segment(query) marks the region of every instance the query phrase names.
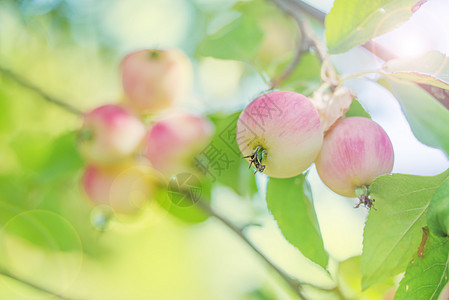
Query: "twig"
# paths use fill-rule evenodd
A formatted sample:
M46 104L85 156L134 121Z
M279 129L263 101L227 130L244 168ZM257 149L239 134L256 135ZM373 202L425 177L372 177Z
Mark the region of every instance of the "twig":
M302 38L301 40L303 47L312 48L316 51L318 56L321 61L323 61L327 55L327 51L325 46L313 31L311 25L303 12L303 8L308 6L303 4L298 4L302 1L288 0L269 0L273 3L281 10L292 17L298 25L301 31Z
M271 80L270 89L274 89L291 74L296 67L299 63L303 53L304 53L304 49L302 46L302 40L300 39L299 41L300 45L299 45L294 58L292 61L283 72L281 75Z
M78 116L82 116L83 112L76 108L68 104L57 98L51 96L39 88L29 82L28 81L12 71L11 71L0 66L0 73L2 73L22 86L27 88L40 95L43 99L60 107L69 112L74 114Z
M61 299L67 300L71 300L71 298L68 298L62 295L55 292L51 291L48 289L37 285L24 279L17 277L19 276L14 275L7 271L3 269L0 269L0 275L2 275L9 278L40 291L58 298Z
M398 57L390 51L376 43L372 40L369 41L362 45L362 47L366 49L376 56L383 60L383 61L387 61Z
M302 13L303 12L312 17L321 23L324 24L326 13L308 4L301 0L270 0L274 3L282 10L292 16L297 20ZM374 54L378 57L385 61L387 61L396 57L393 53L371 40L361 46ZM325 47L320 40L315 37L313 40L318 46L318 50L323 48L320 53L325 53Z
M300 282L295 280L275 265L254 245L244 234L242 230L228 220L223 216L216 212L206 203L202 200L198 200L197 205L202 209L209 215L214 217L236 234L251 248L257 253L260 258L261 258L287 283L300 299L305 299L305 298L301 291L301 286Z
M333 90L338 82L338 80L336 72L328 58L327 48L318 36L315 34L309 21L305 15L304 11L308 13L312 13L314 17L323 22L326 14L320 15L320 11L300 1L292 0L269 0L273 3L282 11L292 17L298 25L301 33L301 47L299 47L297 55L285 72L280 78L283 79L289 75L300 61L301 54L312 49L315 51L322 64L322 81L329 83L331 89ZM279 82L279 79L273 82L275 83Z

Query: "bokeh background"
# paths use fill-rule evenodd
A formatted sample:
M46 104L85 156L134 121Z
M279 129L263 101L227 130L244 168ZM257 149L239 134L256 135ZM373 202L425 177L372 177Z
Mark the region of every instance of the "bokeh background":
M154 205L139 217L121 218L111 223L105 232L100 231L97 213L87 200L79 183L84 163L77 152L73 136L82 123L80 119L46 102L42 98L0 74L0 268L59 293L78 299L291 299L285 287L257 256L230 231L212 218L201 224L187 225ZM207 0L0 0L0 66L12 70L49 93L84 111L105 103L118 102L122 96L118 65L124 54L140 48L180 48L191 58L195 73L193 94L187 96L181 107L203 114L238 111L267 88L270 76L295 55L297 32L295 24L267 1ZM328 275L305 258L283 238L275 222L267 212L264 198L266 177L257 174L259 193L252 197L241 197L225 186L217 186L213 191L213 207L239 225L257 215L260 225L248 229L247 234L266 255L290 274L302 280L324 286L333 285ZM369 77L347 80L346 85L352 88L363 106L388 133L393 143L396 157L394 172L427 175L438 174L449 167L449 163L441 151L427 147L415 139L395 98L386 90L372 83ZM308 176L314 193L315 205L325 246L336 262L361 253L363 225L367 210L352 208L356 200L336 196L323 185L312 167ZM421 8L407 24L375 40L402 57L412 57L434 48L449 56L448 1L432 0ZM239 60L211 58L203 51L205 40L241 17L256 23L263 37L255 53L243 54ZM381 62L361 47L333 57L332 61L342 75L375 69ZM52 297L9 278L0 276L0 299L48 299ZM301 79L287 87L310 96L319 85L315 60L305 58L303 64L310 65L309 71L297 74ZM326 13L332 6L332 0L307 1ZM323 37L323 26L313 21L314 30ZM231 53L236 46L231 39L223 51ZM248 41L254 33L248 26Z

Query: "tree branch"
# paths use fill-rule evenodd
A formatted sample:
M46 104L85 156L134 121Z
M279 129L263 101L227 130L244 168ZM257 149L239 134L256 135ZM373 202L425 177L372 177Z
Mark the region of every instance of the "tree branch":
M312 17L323 24L325 20L326 14L322 11L308 4L301 0L270 0L278 6L282 10L287 13L291 15L296 11L302 11L308 15ZM384 61L387 61L398 57L393 53L387 49L376 43L372 40L371 40L360 46L366 49L374 55ZM449 92L446 90L441 88L435 87L425 84L415 83L431 95L444 106L449 109ZM417 3L417 4L414 8L415 11L420 8L421 5L428 1L422 1ZM296 9L291 11L285 8L288 3L292 7L296 7Z
M302 293L301 288L301 283L290 276L271 262L244 234L243 231L228 220L223 216L213 210L207 203L200 199L196 204L202 209L209 215L214 217L227 227L237 235L251 248L257 253L259 257L263 260L286 282L300 299L306 299ZM190 197L189 193L185 193L186 195Z
M292 17L298 25L301 32L301 37L302 49L308 49L312 48L316 51L319 58L322 62L326 58L327 52L326 48L319 38L317 37L312 28L310 23L302 10L306 7L311 7L301 1L289 0L269 0L273 3L282 11ZM318 14L319 10L313 9L315 14L314 16ZM322 19L324 23L324 16ZM310 8L308 11L311 12Z
M329 84L330 88L333 89L338 81L337 75L333 67L328 58L327 48L318 36L314 32L310 23L304 12L310 13L314 18L319 19L322 23L324 20L325 14L305 3L301 1L291 0L269 0L274 4L282 11L293 18L299 27L301 35L301 44L298 48L298 52L295 58L290 65L280 77L272 81L272 88L288 76L292 72L299 62L302 53L307 52L311 49L315 51L322 64L322 80Z
M274 89L282 83L293 71L299 63L303 53L304 53L303 47L300 44L293 60L292 61L283 72L281 75L276 77L271 80L270 89ZM302 43L301 39L299 43Z
M0 72L22 86L34 92L39 95L44 99L49 102L56 105L69 112L78 116L82 116L83 112L67 103L57 98L51 96L39 88L29 82L23 78L19 75L1 66L0 67Z
M325 20L326 14L324 13L320 10L316 8L311 5L300 0L292 0L293 3L297 6L303 11L307 14L312 17L319 22L324 24Z
M62 295L45 288L37 285L33 283L18 277L18 276L12 274L6 270L0 268L0 275L2 275L9 278L40 291L47 294L51 295L60 299L69 300L72 298L68 298Z

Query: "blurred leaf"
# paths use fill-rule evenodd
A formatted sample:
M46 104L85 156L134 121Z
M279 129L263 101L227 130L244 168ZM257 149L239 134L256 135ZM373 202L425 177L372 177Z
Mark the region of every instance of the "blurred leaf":
M0 88L0 133L9 131L13 129L14 128L14 124L12 110L10 100L4 92ZM0 84L2 84L1 80Z
M387 62L383 68L382 73L390 78L396 78L425 84L445 89L449 89L449 68L448 57L437 51L430 51L418 57L410 59L394 59Z
M43 210L33 210L18 214L11 218L9 220L6 224L4 224L2 233L14 234L45 249L56 252L61 251L65 251L82 250L82 246L78 234L71 224L61 216L54 213Z
M11 176L0 176L0 200L20 207L27 207L24 205L28 190L27 189L27 182L25 178L17 176Z
M379 283L372 286L366 290L362 292L361 287L361 280L362 276L360 268L360 256L355 256L343 261L338 264L338 271L337 275L338 281L338 286L347 297L349 299L367 300L370 299L382 299L383 295L394 286L393 280L388 280L388 281Z
M426 216L427 224L430 231L434 234L438 236L447 236L449 227L449 179L445 180L434 194L430 203Z
M363 251L361 259L362 281L362 288L365 289L375 283L380 282L404 271L406 266L418 249L421 240L422 228L426 223L425 214L433 194L449 175L449 170L436 176L421 176L398 174L380 176L371 184L371 194L377 210L371 210L364 229L363 246Z
M429 94L419 87L413 84L406 84L387 79L382 79L378 82L392 92L398 100L416 138L423 143L429 146L439 148L449 155L449 111L445 107Z
M42 15L50 12L58 6L61 1L62 0L54 0L40 1L26 0L22 0L19 7L24 14L27 15Z
M210 203L211 199L211 192L212 186L211 182L207 180L204 180L195 184L194 189L199 188L199 193L194 193L193 200L184 195L181 195L182 199L170 193L173 191L168 187L165 189L160 189L157 194L156 199L160 206L166 210L175 217L187 223L200 223L206 220L210 216L202 210L195 202L199 200ZM190 188L189 183L187 182L180 188Z
M257 289L246 294L242 299L243 300L274 300L278 299L278 298L275 293L266 287L262 287L259 289Z
M341 0L335 0L333 7L327 16L325 21L326 31L326 39L330 54L335 54L345 52L356 46L360 45L399 26L410 18L412 14L412 7L419 1L415 0L370 0L372 1L358 0L349 1Z
M203 56L209 56L221 59L229 59L245 61L250 61L256 53L263 38L263 32L258 26L256 21L252 18L247 16L242 16L220 30L216 33L205 38L199 48L199 54Z
M3 201L0 200L0 229L12 218L17 215L23 212L23 210L19 207L15 206L10 203Z
M448 90L425 84L418 84L419 86L430 94L437 100L447 109L449 109L449 90Z
M212 179L232 189L238 194L242 196L252 196L257 192L257 188L255 178L253 171L249 170L249 163L243 159L236 140L236 131L237 121L240 115L240 111L228 115L216 114L208 116L214 124L216 129L215 134L210 144L204 149L203 154L198 157L201 161L205 162L204 166L208 167L210 172L208 174ZM214 160L205 160L204 154L204 152L210 153L210 149L216 149L220 155Z
M449 242L448 238L441 238L436 236L429 232L422 256L422 258L416 254L410 263L409 263L404 277L401 281L394 299L434 300L438 300L438 296L445 285L448 281L449 270Z
M351 104L351 105L345 115L347 117L351 117L355 116L369 118L371 119L371 117L366 111L363 107L358 100L354 99L353 100Z
M51 141L48 136L42 134L38 134L27 132L20 132L12 137L10 146L15 152L17 157L23 168L35 171L37 171L41 169L49 157L51 149L48 146Z
M310 95L320 86L321 82L321 77L320 73L321 68L321 64L318 58L313 53L307 53L302 55L299 63L288 76L281 83L279 87L283 90L289 90L301 93L306 95ZM282 75L282 74L291 62L292 58L287 61L281 64L279 64L273 74L268 74L272 78L277 78Z
M49 181L55 179L57 179L66 174L70 174L78 170L82 167L84 163L77 150L76 141L76 132L70 132L59 137L54 140L51 145L51 151L49 156L39 173L39 178L45 181Z
M325 250L319 227L318 222L312 201L313 201L310 187L306 179L304 173L296 177L286 179L270 178L267 187L267 201L268 207L277 222L280 229L286 239L294 246L301 251L302 254L325 269L328 263L328 255Z

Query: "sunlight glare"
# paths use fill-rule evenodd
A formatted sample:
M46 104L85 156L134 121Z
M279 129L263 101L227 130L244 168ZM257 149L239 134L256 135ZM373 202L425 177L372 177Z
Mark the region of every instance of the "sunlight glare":
M395 42L394 52L401 58L410 58L415 57L425 52L429 49L429 45L427 39L421 32L417 31L408 30L403 33L396 36L397 40Z

